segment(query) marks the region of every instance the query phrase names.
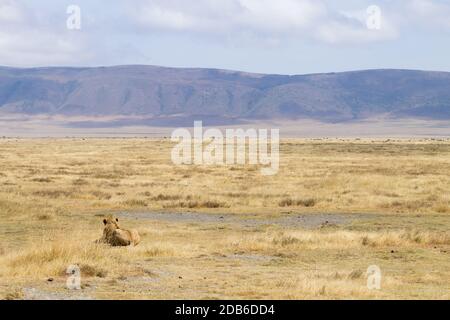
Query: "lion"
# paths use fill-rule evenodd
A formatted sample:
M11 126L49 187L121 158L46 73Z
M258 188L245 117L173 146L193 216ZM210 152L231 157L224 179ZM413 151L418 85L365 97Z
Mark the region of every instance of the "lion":
M132 245L137 246L140 242L140 238L139 234L137 230L129 230L121 229L118 223L118 218L114 218L113 216L109 216L103 220L104 226L103 237L96 242L101 243L106 243L112 246L128 246Z

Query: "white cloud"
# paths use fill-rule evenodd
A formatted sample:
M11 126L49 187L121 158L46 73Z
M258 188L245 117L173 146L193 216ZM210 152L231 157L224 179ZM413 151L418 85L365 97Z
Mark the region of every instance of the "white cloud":
M399 32L397 26L393 24L394 19L390 15L389 11L377 7L376 9L380 11L379 20L379 29L372 29L368 27L368 20L373 13L365 8L360 9L362 10L346 11L338 11L334 19L327 19L322 25L317 28L317 34L320 39L328 43L338 44L339 43L347 44L356 43L365 43L382 41L395 39L399 37Z
M167 33L178 35L201 36L196 38L203 48L220 45L226 41L238 50L244 45L260 50L260 44L281 48L292 42L324 43L336 45L361 44L401 39L403 35L413 35L417 29L424 30L421 34L440 35L450 32L450 0L381 0L372 2L379 3L382 11L381 30L369 30L366 25L367 14L366 9L372 0L350 1L321 0L138 0L128 2L117 0L100 5L88 0L76 0L82 11L83 22L81 31L70 31L65 28L67 15L64 5L56 6L53 0L42 0L34 2L21 0L0 0L0 65L22 66L43 65L88 65L124 61L143 61L136 57L140 48L148 55L156 54L145 46L147 33L155 32L154 39L167 40L166 44L177 38L165 37Z
M22 10L21 10L16 2L11 0L0 0L0 24L4 25L5 24L16 23L23 22L24 18L24 16Z
M309 0L280 0L276 1L268 0L199 0L188 3L182 0L142 0L132 7L132 17L144 26L169 30L202 32L209 33L235 32L243 28L255 31L272 33L294 31L309 27L316 19L324 16L326 12L325 7L317 1Z
M132 17L143 26L160 30L220 35L226 34L236 36L251 33L257 36L270 38L274 40L278 38L293 38L301 36L332 43L364 42L379 41L394 38L396 34L394 26L384 18L385 23L381 30L368 30L365 22L366 14L362 17L353 16L340 12L335 12L331 10L324 0L197 0L194 5L182 0L140 0L137 6L133 4Z
M360 27L354 27L348 24L345 24L333 22L330 22L319 28L317 34L320 39L327 43L334 44L350 44L367 43L381 41L391 39L395 39L396 33L394 32L390 33L377 30L370 30L366 28Z
M326 15L326 9L319 1L301 0L280 0L276 1L266 0L239 0L242 9L236 22L243 26L247 26L256 30L261 30L269 33L297 31L306 29Z
M83 61L87 61L91 55L81 47L78 40L72 37L62 37L59 35L51 33L43 33L39 31L30 29L26 29L17 31L12 34L8 32L0 31L0 65L15 66L29 66L52 65L77 64Z
M61 23L61 27L55 28L50 24L43 22L36 14L36 12L28 8L18 1L4 0L0 0L0 65L19 66L53 65L70 64L82 61L90 57L90 53L86 50L84 38L84 34L72 32L64 28L65 24ZM61 18L61 22L64 22L66 17L62 11Z
M443 28L447 31L450 31L450 3L447 3L435 0L410 0L406 5L406 16L410 19L412 23L419 23L423 26L428 27L432 27Z

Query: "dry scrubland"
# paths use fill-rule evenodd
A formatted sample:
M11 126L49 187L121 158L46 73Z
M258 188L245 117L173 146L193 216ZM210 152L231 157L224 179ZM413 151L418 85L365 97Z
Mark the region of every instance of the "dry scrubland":
M450 298L450 140L385 141L375 140L284 140L281 145L281 167L278 175L264 178L256 166L178 167L171 164L170 151L173 144L167 140L135 139L2 139L0 145L0 297L11 299L30 298L193 298L282 299L317 298L321 299L350 298ZM113 248L93 243L102 233L101 219L105 214L130 212L119 220L124 227L137 228L142 236L142 244L134 248ZM143 219L141 212L198 212L204 215L231 215L235 218L223 224L210 220ZM321 215L325 213L346 218L344 222L301 227L277 222L288 217ZM65 289L65 268L74 263L81 265L83 289L74 293ZM368 265L380 265L383 273L382 290L374 291L367 290L365 274ZM249 216L264 223L239 223Z

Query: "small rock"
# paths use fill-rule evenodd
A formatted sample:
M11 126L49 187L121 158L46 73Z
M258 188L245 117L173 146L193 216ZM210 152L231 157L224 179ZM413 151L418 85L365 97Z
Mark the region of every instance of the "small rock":
M48 278L47 281L49 282L53 282L54 280L54 278Z

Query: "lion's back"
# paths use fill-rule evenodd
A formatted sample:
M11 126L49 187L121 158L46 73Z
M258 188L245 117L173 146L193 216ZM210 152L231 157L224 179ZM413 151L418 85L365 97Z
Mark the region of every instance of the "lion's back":
M119 229L115 230L112 236L112 241L113 245L120 246L136 245L139 244L140 240L140 236L137 230L132 230Z

